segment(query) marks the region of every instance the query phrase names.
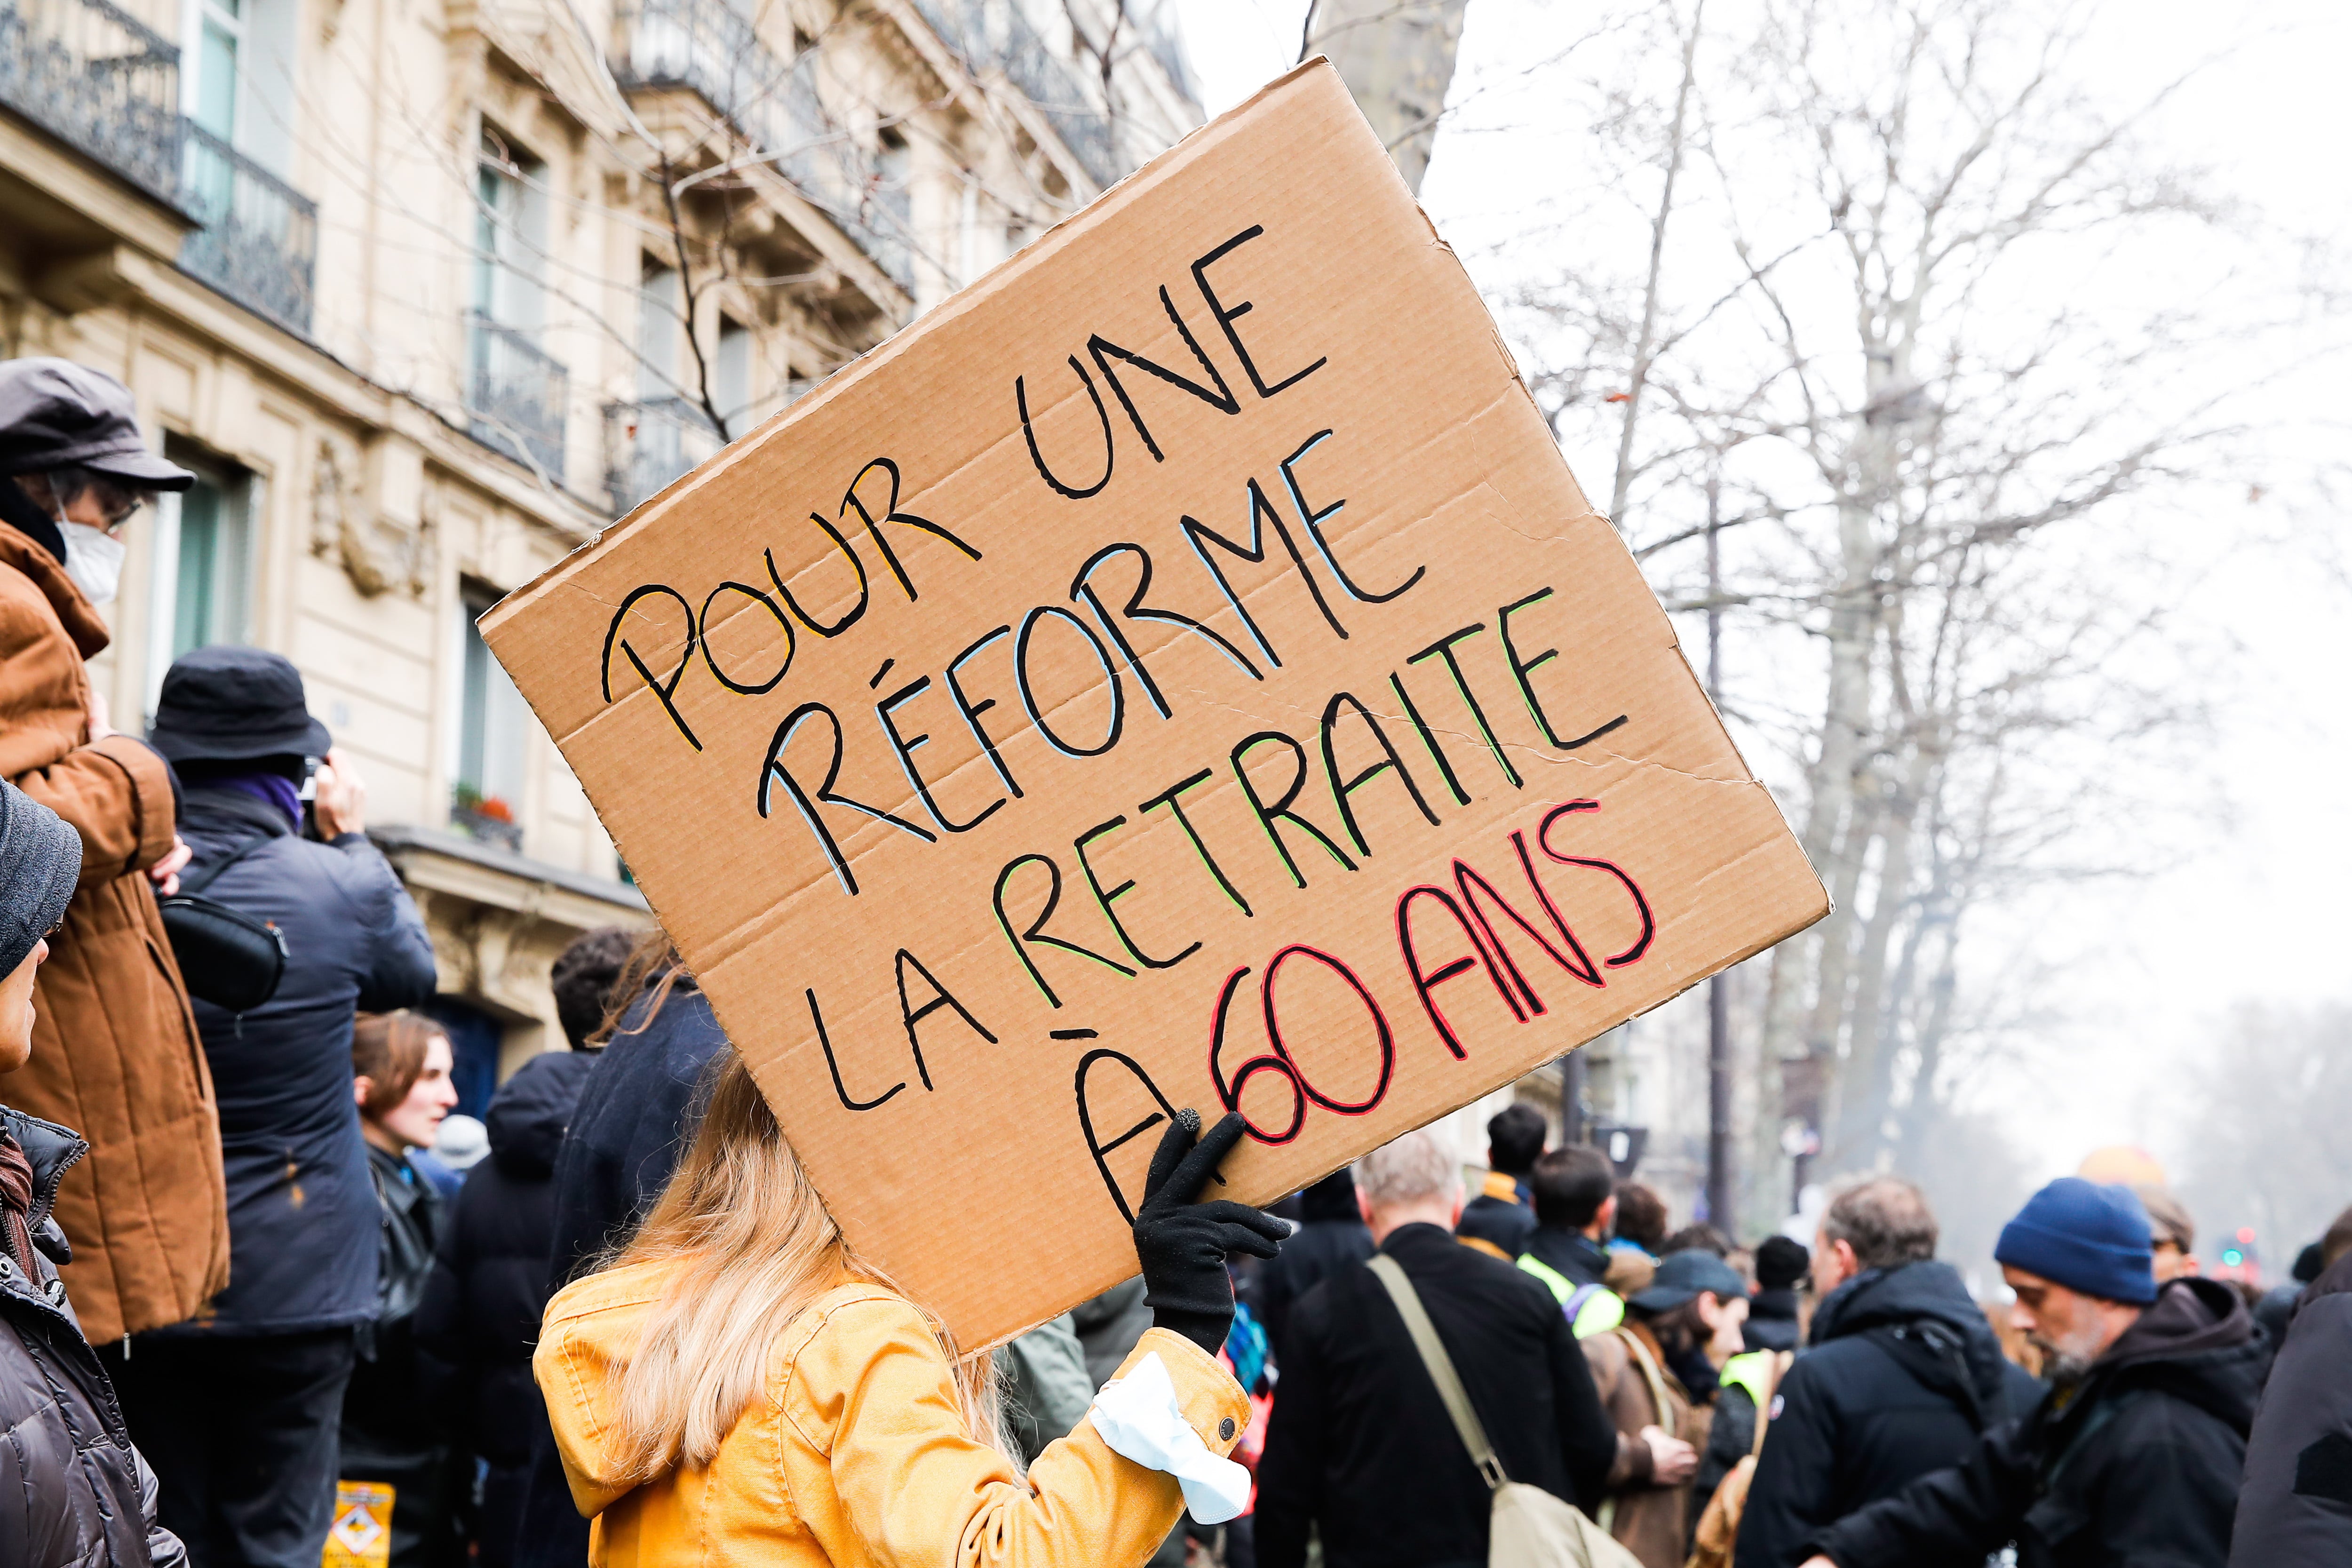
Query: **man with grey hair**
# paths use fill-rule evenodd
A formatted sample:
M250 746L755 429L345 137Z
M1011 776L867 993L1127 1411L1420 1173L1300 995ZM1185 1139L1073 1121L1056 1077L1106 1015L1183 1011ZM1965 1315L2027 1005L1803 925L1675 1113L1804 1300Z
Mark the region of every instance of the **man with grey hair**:
M1958 1462L1983 1430L2030 1408L2041 1391L2032 1379L2006 1361L1990 1325L1955 1269L1935 1258L1938 1224L1918 1187L1898 1177L1882 1174L1847 1184L1829 1205L1819 1226L1811 1263L1817 1301L1809 1343L1780 1384L1738 1536L1735 1568L1793 1568L1811 1555L1806 1542L1825 1526L1902 1489L1917 1477Z
M1318 1527L1328 1568L1418 1568L1486 1561L1490 1499L1388 1292L1367 1266L1337 1272L1302 1297L1291 1312L1272 1424L1257 1474L1256 1547L1259 1568L1303 1568L1310 1526ZM1599 1404L1584 1358L1549 1292L1531 1276L1454 1238L1464 1201L1460 1163L1441 1140L1424 1130L1364 1156L1353 1171L1360 1205L1378 1249L1402 1266L1424 1306L1509 1477L1591 1509L1597 1506L1621 1440ZM1690 1447L1657 1433L1634 1440L1642 1467L1691 1463Z

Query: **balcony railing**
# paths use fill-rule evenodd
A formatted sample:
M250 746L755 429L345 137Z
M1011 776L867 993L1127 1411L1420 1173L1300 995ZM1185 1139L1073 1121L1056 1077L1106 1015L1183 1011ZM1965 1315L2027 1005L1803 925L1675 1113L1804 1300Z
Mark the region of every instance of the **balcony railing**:
M0 101L150 194L176 205L181 181L182 119L178 112L179 48L110 0L0 0Z
M181 204L204 225L184 239L179 260L184 269L253 310L307 337L311 323L317 230L315 204L210 132L191 123L186 126L185 173Z
M1079 69L1053 52L1017 3L992 5L986 0L916 0L917 8L939 37L959 55L975 77L998 69L1024 97L1033 102L1100 187L1109 185L1129 170L1117 148L1111 120Z
M547 479L561 483L564 474L568 372L520 330L496 322L477 310L467 317L469 371L466 397L471 435L487 445L537 468Z
M787 62L769 47L750 22L725 0L639 0L622 16L626 47L615 71L628 86L687 89L700 96L814 205L827 215L901 288L912 288L912 255L908 194L877 153L829 112L816 89L814 54Z
M672 396L638 401L608 403L604 408L607 488L614 515L624 516L675 479L714 455L723 443L703 410L684 397Z

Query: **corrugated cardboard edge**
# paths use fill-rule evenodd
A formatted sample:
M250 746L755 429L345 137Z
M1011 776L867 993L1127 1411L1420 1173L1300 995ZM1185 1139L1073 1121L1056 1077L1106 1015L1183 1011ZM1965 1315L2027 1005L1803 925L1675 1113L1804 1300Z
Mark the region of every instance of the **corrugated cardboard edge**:
M1189 161L1265 100L1284 92L1318 72L1338 73L1319 54L1265 84L1247 100L1196 129L956 293L932 310L828 378L819 388L771 417L507 595L478 619L485 641L492 641L509 619L531 600L554 590L593 553L654 523L703 483L750 457L799 420L805 419L938 331L984 303L1018 278L1107 218L1116 192L1121 205L1133 198L1134 189L1162 176L1174 163Z

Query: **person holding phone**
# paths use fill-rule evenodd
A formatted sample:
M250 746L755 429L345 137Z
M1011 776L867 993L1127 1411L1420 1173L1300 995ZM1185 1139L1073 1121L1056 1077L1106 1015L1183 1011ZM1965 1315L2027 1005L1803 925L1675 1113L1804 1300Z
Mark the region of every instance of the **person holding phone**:
M193 1006L219 1101L234 1267L200 1322L140 1335L116 1373L131 1427L163 1479L163 1518L207 1561L315 1568L331 1520L343 1394L355 1361L355 1331L377 1316L378 1204L352 1086L354 1014L422 1005L435 994L436 968L423 921L388 862L364 834L366 791L358 767L308 710L300 674L279 654L221 646L184 654L164 675L151 738L184 782L190 887L281 932L288 960L270 1000L239 1015L198 999ZM300 780L315 757L315 839L304 835Z

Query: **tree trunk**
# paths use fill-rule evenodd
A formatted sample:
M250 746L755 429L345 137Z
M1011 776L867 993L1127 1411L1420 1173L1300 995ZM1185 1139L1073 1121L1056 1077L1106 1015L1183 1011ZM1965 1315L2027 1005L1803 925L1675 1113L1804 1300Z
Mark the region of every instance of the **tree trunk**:
M1302 58L1319 53L1329 57L1416 197L1427 168L1439 120L1454 72L1467 0L1318 0L1308 12Z

